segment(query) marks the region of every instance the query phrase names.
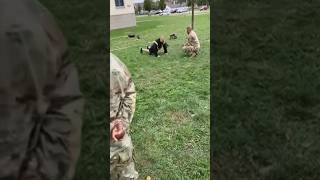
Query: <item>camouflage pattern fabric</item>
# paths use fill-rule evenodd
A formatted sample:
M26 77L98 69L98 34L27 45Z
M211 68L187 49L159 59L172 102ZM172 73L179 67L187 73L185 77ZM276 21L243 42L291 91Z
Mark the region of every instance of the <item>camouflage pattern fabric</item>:
M133 147L129 131L130 124L132 121L135 110L136 95L135 88L134 84L131 78L131 75L126 66L114 55L110 53L110 120L111 118L110 127L110 134L113 127L112 122L117 119L119 119L123 122L126 132L123 138L119 141L115 142L111 141L110 144L110 169L111 179L119 179L123 180L128 179L138 179L138 174L135 169L133 157Z
M199 50L200 49L190 45L185 45L183 48L183 49L186 55L187 54L189 56L195 55L198 54Z
M184 45L182 49L183 49L186 54L190 56L193 55L198 54L200 49L200 43L198 38L195 32L192 30L188 35L188 42Z
M79 87L78 75L74 66L66 61L67 47L63 35L46 9L34 0L0 0L0 7L0 43L0 52L1 56L0 69L0 179L21 180L67 180L72 179L80 150L80 140L82 121L83 99Z

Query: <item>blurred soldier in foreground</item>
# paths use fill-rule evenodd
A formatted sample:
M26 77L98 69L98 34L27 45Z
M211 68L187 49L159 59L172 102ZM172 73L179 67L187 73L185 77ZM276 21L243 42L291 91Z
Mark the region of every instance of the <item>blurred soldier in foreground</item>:
M188 35L187 40L189 40L185 44L182 49L183 49L185 53L189 56L194 57L199 53L200 47L200 43L196 34L189 25L187 28L187 33Z
M131 74L126 67L117 57L110 53L110 121L111 119L110 126L110 169L111 179L117 180L118 179L125 180L134 179L138 179L138 174L135 168L133 158L133 147L130 135L129 134L129 129L135 110L136 95L135 88L134 84L131 78Z
M83 99L79 88L77 71L73 65L66 61L67 49L63 35L56 25L52 17L46 9L37 2L32 0L1 0L0 5L0 43L0 53L1 57L0 64L0 179L15 180L67 180L72 179L80 150L80 140L82 121Z

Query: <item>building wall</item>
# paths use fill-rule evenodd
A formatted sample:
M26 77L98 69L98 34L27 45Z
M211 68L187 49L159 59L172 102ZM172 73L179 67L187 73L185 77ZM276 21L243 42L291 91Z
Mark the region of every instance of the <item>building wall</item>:
M134 9L133 0L124 0L124 6L122 7L116 7L115 4L115 0L110 0L110 16L116 15L127 14L134 13Z
M131 14L123 14L110 16L110 30L118 29L123 28L132 27L136 26L136 18L134 13L129 13Z
M115 0L110 0L110 30L118 29L123 28L136 26L136 20L133 2L133 0L124 0L124 6L122 7L116 7L115 4Z

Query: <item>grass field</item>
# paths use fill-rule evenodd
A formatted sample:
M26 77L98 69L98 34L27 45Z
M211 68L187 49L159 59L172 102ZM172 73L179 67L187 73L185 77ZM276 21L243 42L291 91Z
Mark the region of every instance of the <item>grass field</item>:
M319 72L320 68L319 53L320 1L249 1L216 1L214 10L213 27L214 41L213 68L211 69L214 73L213 84L214 124L213 145L216 179L248 180L255 179L278 180L302 180L320 179L320 145L319 141L320 113L320 79Z
M137 94L137 106L135 115L131 126L132 130L132 137L135 148L137 169L142 180L151 175L154 179L209 179L210 147L209 143L210 135L210 111L209 107L210 99L210 93L209 88L210 82L210 19L209 14L195 16L195 30L197 33L202 47L200 55L194 59L185 58L180 46L185 42L186 33L184 28L191 23L191 16L187 15L177 16L160 16L142 17L137 18L137 27L133 28L117 30L111 32L111 51L121 59L131 71L136 86ZM161 35L163 35L169 39L169 34L174 32L178 34L178 39L174 40L167 40L169 47L169 55L163 55L159 58L145 54L141 55L139 52L139 47L145 47L151 42ZM131 32L140 35L141 39L128 39L127 34Z

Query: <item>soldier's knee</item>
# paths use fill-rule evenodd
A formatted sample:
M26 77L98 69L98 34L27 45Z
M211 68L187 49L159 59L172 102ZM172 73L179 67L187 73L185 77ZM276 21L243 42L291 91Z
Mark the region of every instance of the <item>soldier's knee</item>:
M135 167L134 162L130 162L130 163L122 172L120 176L120 179L127 180L131 179L135 180L138 179L139 174L138 173L135 169Z
M138 173L139 172L135 171L134 164L132 156L130 158L130 153L133 153L128 151L124 151L119 153L118 153L113 160L114 160L111 165L113 167L114 167L110 172L111 176L118 176L117 180L129 180L133 179L136 180L138 177Z
M127 147L123 147L123 150L117 153L112 157L111 162L111 166L121 168L125 168L127 166L132 162L133 162L132 149L130 146L131 145L124 145Z

